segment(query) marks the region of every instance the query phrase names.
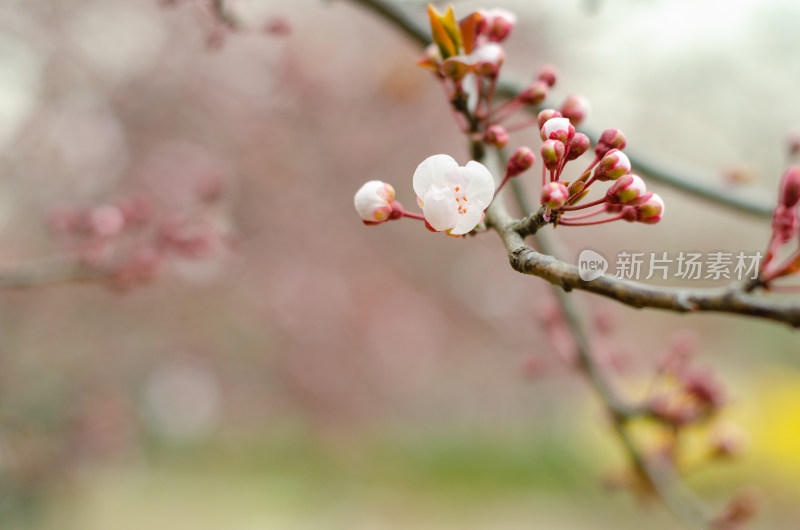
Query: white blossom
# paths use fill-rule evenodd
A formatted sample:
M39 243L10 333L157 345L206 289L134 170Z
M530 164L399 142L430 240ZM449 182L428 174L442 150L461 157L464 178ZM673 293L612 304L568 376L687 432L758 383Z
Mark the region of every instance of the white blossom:
M482 220L484 211L491 202L494 195L495 182L489 170L479 162L471 161L463 168L450 156L441 154L432 156L423 161L416 170L413 177L413 186L417 196L417 200L429 225L437 231L446 231L452 235L461 235L470 232Z

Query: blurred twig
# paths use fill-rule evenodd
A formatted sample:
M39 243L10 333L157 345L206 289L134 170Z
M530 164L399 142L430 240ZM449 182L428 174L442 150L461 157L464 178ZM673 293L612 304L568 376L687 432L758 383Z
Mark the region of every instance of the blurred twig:
M647 458L635 443L628 429L628 422L642 415L642 408L625 402L617 393L597 362L585 329L584 318L566 291L554 285L553 291L561 309L565 322L575 341L579 369L585 374L606 410L614 431L620 440L637 474L647 487L658 495L669 509L690 527L699 529L707 527L709 520L708 509L680 482L677 472L669 461L661 462ZM559 253L555 244L550 241L547 234L541 233L533 237L541 253L556 257ZM518 207L524 212L530 212L530 207L527 198L520 187L512 187L512 194ZM502 165L505 165L505 155L502 150L498 150Z
M670 510L690 528L707 528L710 521L709 511L691 491L682 482L672 463L666 459L646 457L640 449L629 432L629 421L641 415L641 408L622 402L598 364L585 330L584 319L573 300L564 290L554 286L553 291L562 311L565 322L576 342L577 357L580 370L585 374L606 410L608 416L614 430L626 452L637 475L644 484L657 495ZM535 237L537 244L542 252L552 255L556 252L544 233Z
M740 212L768 219L772 214L772 205L757 201L747 197L742 197L723 187L706 183L715 180L693 171L687 171L682 167L679 173L650 157L640 153L631 153L631 149L626 149L626 153L637 171L650 179L664 184L715 204ZM428 32L424 29L400 7L393 0L349 0L371 10L388 21L420 45L425 46L431 42ZM513 97L523 89L522 83L506 81L498 83L497 96ZM595 143L599 136L596 132L582 130Z
M0 289L22 289L62 283L97 281L111 276L113 272L81 266L72 261L49 261L19 265L12 269L5 268L0 270Z

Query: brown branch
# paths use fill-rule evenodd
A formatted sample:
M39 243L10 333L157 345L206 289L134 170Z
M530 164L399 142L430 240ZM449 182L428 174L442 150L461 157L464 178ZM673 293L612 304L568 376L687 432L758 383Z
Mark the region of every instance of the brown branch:
M771 217L772 211L774 205L743 196L721 186L707 183L716 180L712 177L697 171L688 170L682 165L679 171L668 167L666 164L643 154L633 152L627 147L625 151L637 172L653 181L662 183L697 198L740 212L767 219ZM431 43L429 33L424 29L392 0L349 0L352 2L372 11L386 20L422 47ZM509 98L515 97L524 87L521 83L506 81L498 83L496 96ZM582 130L595 144L600 135L593 131Z
M114 271L106 271L95 268L85 267L70 261L59 261L57 262L42 262L17 266L11 270L0 270L0 289L23 289L63 283L80 282L93 282L108 278L113 275Z
M524 242L524 237L535 233L541 225L537 220L538 212L520 221L512 218L500 201L495 201L487 211L486 224L497 231L505 245L512 268L522 273L537 276L567 291L574 289L582 290L610 298L635 308L654 308L682 313L697 312L718 312L757 317L784 323L800 329L800 304L778 300L749 292L748 284L734 284L719 288L678 288L654 286L605 275L588 282L581 279L577 267L559 260L553 256L538 252Z

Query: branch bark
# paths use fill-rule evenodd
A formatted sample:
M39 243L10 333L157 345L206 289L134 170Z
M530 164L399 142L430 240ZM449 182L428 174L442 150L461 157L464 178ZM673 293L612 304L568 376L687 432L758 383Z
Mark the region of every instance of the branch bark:
M495 201L487 211L486 218L487 226L496 230L505 245L512 268L524 274L537 276L567 291L578 289L610 298L635 308L654 308L681 313L704 312L728 313L767 319L787 324L795 328L800 328L800 304L788 302L749 292L747 284L734 284L719 288L678 288L654 286L605 275L588 282L581 279L577 266L566 263L553 256L538 252L523 241L525 236L535 234L541 225L537 221L538 212L520 221L512 218L501 201Z

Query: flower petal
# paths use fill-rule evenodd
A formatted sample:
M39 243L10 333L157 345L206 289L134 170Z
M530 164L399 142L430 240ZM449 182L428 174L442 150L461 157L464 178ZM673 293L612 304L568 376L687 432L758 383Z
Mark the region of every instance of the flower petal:
M430 225L438 231L442 231L447 230L453 227L461 216L458 213L458 206L454 195L450 189L438 188L434 188L423 196L424 207L423 211L425 218Z
M480 205L480 209L485 209L491 201L494 196L495 184L494 179L490 171L482 164L476 161L471 161L464 167L459 169L465 185L465 194L473 207Z
M481 221L484 212L482 208L473 207L468 210L466 214L460 215L458 220L450 232L451 235L460 235L465 234L473 230L477 224Z
M413 187L416 195L424 200L425 196L432 187L436 185L441 186L445 179L446 175L454 172L457 173L459 168L458 164L450 155L438 154L425 159L417 168L413 176Z

